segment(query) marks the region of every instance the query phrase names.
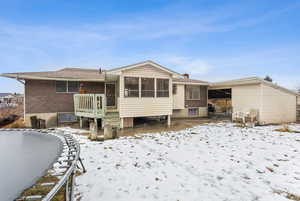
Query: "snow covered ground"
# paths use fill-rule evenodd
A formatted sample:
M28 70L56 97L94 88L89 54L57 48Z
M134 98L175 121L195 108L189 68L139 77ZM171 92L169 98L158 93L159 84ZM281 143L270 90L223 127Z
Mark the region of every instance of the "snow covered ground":
M162 200L171 201L215 201L219 200L230 201L235 200L239 201L262 200L268 201L275 200L288 200L286 192L300 196L300 134L273 132L278 126L273 126L250 128L240 128L228 123L201 125L193 128L181 131L156 134L146 134L133 137L124 137L103 142L92 142L83 136L77 136L81 144L81 154L88 172L76 178L76 197L83 201L103 200L108 201L139 201L143 200L152 201ZM290 125L292 129L300 131L300 125Z

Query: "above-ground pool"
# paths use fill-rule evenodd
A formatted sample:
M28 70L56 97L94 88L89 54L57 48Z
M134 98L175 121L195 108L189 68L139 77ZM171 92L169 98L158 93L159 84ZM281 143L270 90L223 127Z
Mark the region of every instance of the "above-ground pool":
M19 196L21 192L35 183L37 179L44 175L46 170L53 164L61 152L62 148L62 143L58 137L33 131L0 131L0 195L1 201L10 201L15 199Z

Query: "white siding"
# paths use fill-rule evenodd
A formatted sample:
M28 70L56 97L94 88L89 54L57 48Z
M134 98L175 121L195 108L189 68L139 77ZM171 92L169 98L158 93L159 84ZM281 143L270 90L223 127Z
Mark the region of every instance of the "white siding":
M266 124L273 123L295 122L296 120L296 96L282 91L266 85L262 85L262 102L261 121Z
M122 72L120 76L120 88L119 109L120 117L135 117L150 116L171 115L173 106L172 87L172 83L171 74L170 74L150 65L147 65L135 68ZM124 97L124 76L141 77L165 78L169 78L169 97L159 98L154 98L142 97L140 98Z
M173 95L173 109L184 109L185 107L185 87L186 86L177 84L177 90L175 95Z
M261 106L261 86L259 85L248 85L244 86L234 86L232 89L232 102L233 112L247 112L251 110L252 109L260 110Z
M153 77L168 78L172 76L168 73L164 71L152 66L148 64L146 65L130 69L122 72L122 75L125 76L138 76L149 77Z

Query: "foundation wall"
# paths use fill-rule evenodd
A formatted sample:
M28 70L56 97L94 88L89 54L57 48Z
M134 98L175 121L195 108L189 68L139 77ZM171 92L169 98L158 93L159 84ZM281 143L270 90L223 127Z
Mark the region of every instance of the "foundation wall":
M134 118L130 117L126 118L124 118L123 121L123 128L132 128L134 125Z
M173 110L173 113L171 117L174 118L193 118L202 117L206 117L208 116L208 112L207 107L198 107L198 114L196 115L190 115L188 110L192 108L187 108L179 110Z
M46 126L47 128L52 127L56 127L57 125L57 113L29 113L25 114L25 126L27 127L31 127L31 122L30 117L33 116L37 116L37 118L38 118L46 120Z

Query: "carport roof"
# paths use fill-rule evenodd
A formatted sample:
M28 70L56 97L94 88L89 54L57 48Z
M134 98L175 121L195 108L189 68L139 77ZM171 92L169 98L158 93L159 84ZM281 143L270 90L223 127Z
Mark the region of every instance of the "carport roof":
M211 89L230 88L234 86L250 85L257 84L263 84L285 92L288 93L292 94L296 96L300 96L300 94L295 91L285 88L271 82L265 80L259 77L247 77L249 78L244 78L240 79L217 82L210 83L210 89Z
M209 82L204 81L200 80L191 79L185 78L173 78L173 83L178 84L188 84L203 85L209 85Z

